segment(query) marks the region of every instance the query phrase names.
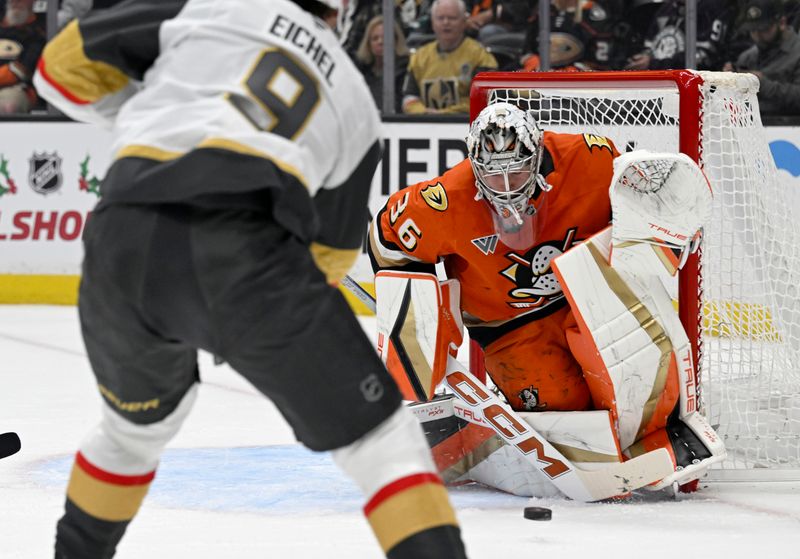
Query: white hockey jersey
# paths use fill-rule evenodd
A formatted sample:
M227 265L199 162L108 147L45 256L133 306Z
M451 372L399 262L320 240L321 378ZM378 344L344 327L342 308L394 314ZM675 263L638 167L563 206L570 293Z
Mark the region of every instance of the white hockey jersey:
M380 153L380 122L375 104L362 77L338 43L337 37L324 23L288 0L139 0L101 11L68 26L45 48L34 82L39 93L71 117L112 127L114 162L101 188L104 202L153 203L187 200L201 195L270 190L278 221L305 237L312 234L302 221L314 221L314 213L322 216L322 240L333 247L359 247L366 222L366 196ZM322 188L316 202L316 213L311 207L311 199Z

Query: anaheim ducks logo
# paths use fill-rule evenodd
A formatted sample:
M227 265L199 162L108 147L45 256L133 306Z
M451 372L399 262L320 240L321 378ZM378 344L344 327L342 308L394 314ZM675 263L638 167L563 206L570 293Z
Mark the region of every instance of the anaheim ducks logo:
M512 252L505 255L513 264L499 273L518 286L508 292L509 296L516 300L507 302L512 308L529 309L543 308L565 297L551 266L551 261L567 250L574 244L577 228L571 228L567 232L562 242L551 241L540 244L521 255Z
M10 61L17 60L22 52L23 46L19 42L8 39L0 39L0 59Z
M603 136L596 135L594 134L584 133L583 136L588 149L591 151L595 147L608 149L609 152L613 152L609 139Z
M584 52L584 44L574 36L568 33L559 32L551 33L550 54L552 67L559 67L566 66L580 59Z
M448 207L448 201L446 192L440 181L435 184L429 185L420 191L420 194L428 206L437 211L444 212Z

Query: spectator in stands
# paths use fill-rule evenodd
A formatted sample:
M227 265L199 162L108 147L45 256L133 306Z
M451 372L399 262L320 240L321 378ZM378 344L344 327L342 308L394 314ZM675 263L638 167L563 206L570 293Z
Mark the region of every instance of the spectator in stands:
M611 69L614 55L614 28L623 10L618 0L551 0L551 20L550 65L553 70L565 70L570 71ZM523 69L527 71L539 71L540 60L538 55L539 25L538 10L535 10L531 21L527 28L525 39L525 53L522 58Z
M493 41L496 37L501 35L505 37L511 34L519 34L520 47L527 27L531 20L537 0L473 0L473 5L471 13L467 20L467 34L477 36L478 41L485 45ZM507 46L511 44L509 38L499 39L499 44Z
M34 0L7 0L4 17L0 26L0 114L17 114L28 113L38 100L36 93L31 84L31 80L41 53L46 41L46 36L33 11Z
M334 27L340 35L345 51L354 59L365 35L367 26L376 16L382 15L382 0L348 0L342 4L347 7L340 11L338 24ZM413 0L395 0L395 22L400 24L403 34L407 35L408 26L412 19L416 17L417 3Z
M666 0L656 12L645 38L645 49L631 57L625 69L641 70L648 69L679 69L685 67L685 27L686 11L685 0ZM696 68L703 70L720 69L724 60L724 51L725 37L729 21L732 15L729 5L723 0L697 0Z
M61 0L57 15L57 22L59 30L63 27L72 20L81 18L93 8L93 0Z
M403 111L407 113L467 113L469 109L469 90L472 78L479 71L497 68L497 62L480 43L465 36L467 15L466 6L463 0L435 0L431 8L433 29L436 39L422 47L411 56L403 90Z
M364 36L355 55L357 65L363 74L378 107L383 109L383 86L384 24L382 16L376 16L367 24ZM403 35L399 25L395 22L395 71L396 111L401 112L402 99L399 94L401 90L408 63L408 49Z
M468 17L467 22L466 33L470 36L477 37L480 41L480 31L493 20L493 0L466 0Z
M758 96L761 114L800 115L800 37L787 23L781 0L749 0L745 7L743 29L749 32L753 45L741 54L734 65L726 64L724 69L751 72L761 81Z

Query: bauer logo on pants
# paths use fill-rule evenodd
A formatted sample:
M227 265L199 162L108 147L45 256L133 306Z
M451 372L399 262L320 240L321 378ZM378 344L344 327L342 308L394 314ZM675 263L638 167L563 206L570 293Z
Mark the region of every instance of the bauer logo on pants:
M56 152L49 154L45 152L40 154L35 152L29 161L30 165L29 170L29 183L32 189L37 193L45 195L50 194L59 190L62 184L61 165L61 159Z

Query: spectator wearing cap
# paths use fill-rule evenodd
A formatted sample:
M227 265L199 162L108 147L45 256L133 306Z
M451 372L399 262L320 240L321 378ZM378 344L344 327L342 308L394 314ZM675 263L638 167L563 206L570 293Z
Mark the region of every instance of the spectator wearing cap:
M747 0L743 17L743 29L749 32L753 45L740 54L735 65L726 64L725 69L752 73L760 80L760 87L758 96L761 113L771 115L800 115L800 36L787 24L781 0Z

